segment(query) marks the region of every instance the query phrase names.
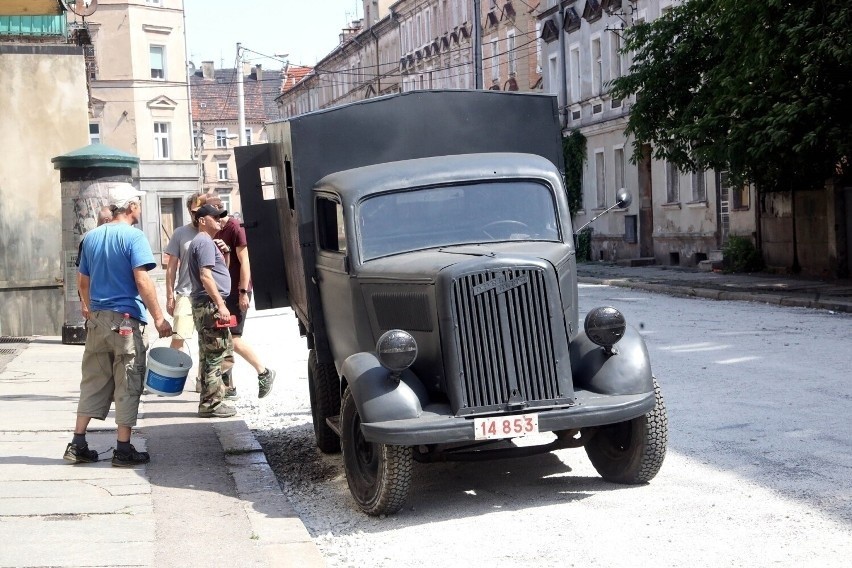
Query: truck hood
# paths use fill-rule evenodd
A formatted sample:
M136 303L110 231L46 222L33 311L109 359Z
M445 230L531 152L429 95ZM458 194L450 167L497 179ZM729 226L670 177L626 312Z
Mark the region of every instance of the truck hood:
M359 279L427 283L434 283L439 273L450 267L454 267L459 270L476 267L510 266L517 264L538 264L544 261L555 267L567 261L574 252L573 247L565 243L516 241L501 243L489 243L477 245L461 245L406 253L372 260L361 265L356 275Z

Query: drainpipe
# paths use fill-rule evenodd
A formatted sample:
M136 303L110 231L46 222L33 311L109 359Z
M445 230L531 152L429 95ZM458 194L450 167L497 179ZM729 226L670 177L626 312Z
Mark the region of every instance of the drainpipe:
M559 53L557 59L559 63L560 73L560 92L562 104L558 105L561 118L561 127L564 131L567 127L568 86L565 58L565 32L564 28L565 14L565 7L562 3L560 6L558 21L559 31Z
M375 43L375 53L376 83L376 93L378 97L381 93L381 80L379 58L380 53L379 50L379 39L374 30L374 26L370 26L370 31Z
M473 8L474 12L473 17L474 64L475 76L475 89L479 90L483 90L483 75L481 45L481 0L473 0Z
M195 138L193 130L192 100L191 91L191 78L188 73L188 66L185 62L185 69L187 69L187 75L186 79L187 83L187 94L188 116L190 139L190 156L195 156ZM186 33L184 33L185 55L188 61L189 54ZM186 30L186 19L185 10L182 10L183 24L183 29Z

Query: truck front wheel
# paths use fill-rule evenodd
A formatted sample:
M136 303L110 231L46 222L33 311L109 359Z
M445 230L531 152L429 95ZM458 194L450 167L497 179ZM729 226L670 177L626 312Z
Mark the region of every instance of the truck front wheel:
M649 481L658 473L664 460L667 444L667 415L664 401L656 379L654 379L655 407L648 413L635 419L602 427L595 434L585 445L586 452L594 467L603 478L612 482L628 484L641 484Z
M410 447L388 445L366 441L361 431L361 420L349 387L344 394L341 411L341 445L346 476L350 492L360 509L367 514L375 516L395 513L401 509L407 499L412 475L412 451Z
M327 424L326 418L338 416L340 411L340 380L333 364L320 364L317 359L316 350L311 350L309 354L308 367L308 383L314 430L317 446L323 453L335 453L340 452L340 441L337 435Z

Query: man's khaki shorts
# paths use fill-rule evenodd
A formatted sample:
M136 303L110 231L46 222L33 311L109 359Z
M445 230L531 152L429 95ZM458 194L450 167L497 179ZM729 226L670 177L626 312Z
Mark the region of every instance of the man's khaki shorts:
M192 310L192 303L189 296L178 295L176 298L173 319L173 333L180 338L186 340L191 339L195 331L195 327Z
M82 363L82 376L77 414L103 420L108 414L111 403L115 401L115 419L118 426L134 426L137 421L139 402L144 387L143 383L146 369L147 342L144 335L144 324L131 318L133 333L127 337L119 335L118 328L124 315L109 311L93 311L86 322L87 336Z

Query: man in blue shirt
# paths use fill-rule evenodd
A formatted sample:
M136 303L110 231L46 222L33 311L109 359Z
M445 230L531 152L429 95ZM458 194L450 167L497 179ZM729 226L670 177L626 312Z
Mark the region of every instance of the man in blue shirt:
M143 233L131 226L141 221L141 192L128 183L114 182L109 189L109 204L114 220L87 233L81 252L78 279L83 315L86 319L87 337L82 364L82 375L74 436L65 451L64 459L76 463L98 462L98 453L88 448L85 436L87 427L92 417L104 421L114 400L117 429L117 445L112 458L112 466L127 467L147 463L150 459L149 453L137 451L130 441L132 427L136 424L146 365L147 343L144 334L147 319L145 313L146 305L151 314L160 337L171 336L171 325L165 320L157 299L155 287L147 272L156 266L151 249ZM132 332L126 335L119 333L126 313Z

